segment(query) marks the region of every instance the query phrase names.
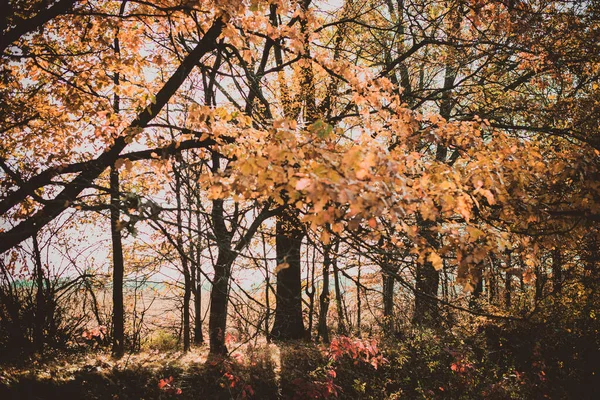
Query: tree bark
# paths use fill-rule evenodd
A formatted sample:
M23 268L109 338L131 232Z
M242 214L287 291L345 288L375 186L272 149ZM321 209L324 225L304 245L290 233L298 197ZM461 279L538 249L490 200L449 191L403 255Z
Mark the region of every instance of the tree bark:
M215 267L215 271L211 293L210 315L209 324L209 331L210 353L219 355L223 355L227 354L227 348L225 342L225 337L227 322L227 311L229 295L229 282L231 271L231 256L228 255L228 251L225 249L219 251Z
M395 277L388 274L384 271L383 274L383 306L384 326L384 330L389 333L394 331L394 295Z
M324 258L322 270L323 279L321 293L319 297L319 306L318 329L318 337L325 343L329 343L329 333L327 323L327 318L330 302L330 297L329 284L330 286L329 273L331 264L330 251L330 245L324 245Z
M507 310L511 308L512 304L512 279L510 271L512 265L511 260L511 255L509 252L507 255L507 266L505 274L505 307Z
M553 291L556 293L560 293L562 290L562 258L560 248L556 247L552 253L552 275Z
M35 271L36 283L36 306L35 319L34 342L34 346L39 354L42 354L44 349L44 329L46 322L45 297L44 292L44 280L42 263L38 240L36 234L32 238L33 242L36 272Z
M176 203L177 209L176 213L177 231L176 243L179 249L178 253L180 256L181 265L184 279L184 291L182 316L183 332L183 351L186 352L190 349L191 338L190 325L190 307L192 287L190 267L188 257L188 253L185 248L185 244L183 240L184 233L183 230L182 205L181 195L182 187L182 183L181 168L181 163L176 167L174 167Z
M357 335L360 339L361 336L362 314L361 294L360 296L361 284L361 261L359 255L358 259L357 272L356 282L357 308Z
M335 299L338 318L338 333L341 335L346 335L347 332L344 313L343 308L343 303L340 283L339 270L337 261L337 257L332 262L334 277ZM339 246L339 243L336 243L336 257L337 255L337 250Z
M202 330L202 302L201 298L202 294L202 287L201 278L200 265L196 265L196 289L194 293L194 310L195 314L194 327L194 345L201 345L204 341Z
M99 175L117 160L121 152L128 144L130 139L126 133L116 139L111 147L94 159L89 162L88 167L67 184L57 196L33 215L9 230L0 233L0 254L15 246L39 231L43 227L63 212L84 190L88 188ZM216 48L217 40L225 25L223 20L217 19L196 46L183 60L160 90L156 93L155 100L140 112L124 132L130 132L144 128L154 119L175 93L187 77L202 56ZM28 195L28 190L23 190L16 197L10 196L11 201L7 203L2 202L2 210L8 210Z
M428 327L434 327L438 324L439 314L437 299L439 284L439 273L434 267L432 263L426 259L426 260L417 263L415 291L415 305L413 317L413 323ZM423 231L423 235L430 246L438 248L438 239L435 233L430 231L432 224L430 221L423 221L418 215L418 224Z
M119 171L112 165L110 171L110 179L111 207L110 212L112 245L113 253L113 337L112 352L114 357L119 358L123 356L124 352L124 312L123 293L124 263L121 236L119 228L120 212Z
M301 267L300 253L304 232L297 218L291 209L287 208L277 217L276 228L276 258L279 269L277 273L276 296L277 300L274 325L270 335L275 339L283 340L294 339L302 339L305 335L302 312ZM282 264L288 267L282 268Z

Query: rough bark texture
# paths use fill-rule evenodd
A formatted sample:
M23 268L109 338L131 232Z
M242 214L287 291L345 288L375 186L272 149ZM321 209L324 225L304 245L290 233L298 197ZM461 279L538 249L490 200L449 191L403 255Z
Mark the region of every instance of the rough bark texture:
M424 262L417 267L416 285L415 306L413 319L414 323L430 327L436 326L438 319L438 310L436 297L439 283L439 275L430 262Z
M394 294L395 278L392 276L384 272L383 277L383 305L384 325L384 329L388 332L393 332L394 328L394 324L393 320L394 316Z
M224 355L228 352L225 343L225 337L227 321L227 310L229 295L229 284L231 272L231 266L235 256L231 248L231 234L226 227L224 217L223 200L213 200L212 218L218 247L218 254L216 263L214 267L214 273L213 284L211 292L211 297L209 325L209 332L210 354Z
M276 224L276 256L278 265L287 264L287 268L278 268L277 277L275 321L270 335L275 339L283 340L292 339L300 339L304 337L305 333L302 314L302 300L300 250L304 233L297 218L287 208L278 216Z
M439 273L429 261L426 260L417 264L415 290L415 305L413 317L413 322L422 326L433 327L437 326L439 322L439 313L437 301L437 297L439 285ZM427 241L429 246L438 247L438 239L435 234L429 230L433 224L429 221L424 221L418 217L418 223Z

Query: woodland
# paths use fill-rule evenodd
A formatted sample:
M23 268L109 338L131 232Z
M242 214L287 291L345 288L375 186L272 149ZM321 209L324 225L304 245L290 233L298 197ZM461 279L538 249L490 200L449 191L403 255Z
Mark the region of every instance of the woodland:
M600 0L0 0L0 399L600 399Z

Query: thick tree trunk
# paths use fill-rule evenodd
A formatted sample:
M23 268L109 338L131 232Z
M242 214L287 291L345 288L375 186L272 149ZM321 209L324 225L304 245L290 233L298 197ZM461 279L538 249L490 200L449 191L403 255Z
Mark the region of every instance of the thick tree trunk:
M384 330L388 333L394 332L394 295L395 277L383 271L383 308L384 326ZM391 268L389 265L387 268Z
M552 275L553 291L556 293L560 293L562 289L562 258L560 248L556 247L552 253Z
M480 299L483 292L484 285L483 278L481 271L484 268L482 263L478 268L477 272L477 276L475 276L475 284L470 299L470 308L474 309L478 309L479 305L478 300Z
M544 286L546 278L543 270L541 266L536 266L534 270L535 278L535 287L534 300L536 304L539 300L540 301L543 296Z
M415 305L413 317L413 323L428 327L434 327L438 325L439 313L437 299L439 284L439 273L434 267L432 263L427 260L417 263L416 275L415 294ZM418 216L418 226L423 230L423 234L430 246L438 247L438 239L435 233L430 231L432 224L430 221L424 221Z
M123 293L124 263L121 236L119 228L120 212L119 171L112 165L110 171L110 179L111 207L110 211L112 244L113 254L113 339L112 350L113 356L119 358L123 356L124 352L124 310Z
M302 339L305 335L302 313L301 267L300 253L302 240L304 236L304 232L297 218L290 209L286 209L277 217L276 228L276 256L279 269L277 273L276 305L274 325L270 335L274 338L282 340L293 339Z
M225 249L220 249L215 267L215 271L211 293L209 328L210 354L224 355L228 353L225 343L225 337L227 322L227 311L229 295L229 283L231 271L231 257L228 255L229 251Z
M600 281L598 274L600 263L600 253L598 245L598 233L596 229L591 229L589 233L586 235L583 255L584 269L582 282L586 292L587 298L585 308L585 314L589 315L590 311L597 302L598 298L598 285Z
M437 324L439 313L436 299L438 290L439 280L439 274L430 262L426 261L417 265L416 283L415 306L413 318L413 323L429 327L433 327Z

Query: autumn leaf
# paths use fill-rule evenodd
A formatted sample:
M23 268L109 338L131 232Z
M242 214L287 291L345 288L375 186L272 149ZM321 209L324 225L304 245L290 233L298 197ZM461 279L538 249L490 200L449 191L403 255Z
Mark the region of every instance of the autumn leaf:
M276 266L274 273L277 274L281 271L285 270L286 269L290 268L290 266L289 264L284 262L285 263L281 263Z
M443 267L443 261L442 259L437 252L433 251L431 251L428 256L428 261L431 262L431 263L435 270L441 270Z
M295 189L301 191L299 190L303 190L310 186L312 184L312 180L308 178L301 178L296 184Z

